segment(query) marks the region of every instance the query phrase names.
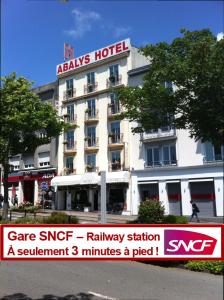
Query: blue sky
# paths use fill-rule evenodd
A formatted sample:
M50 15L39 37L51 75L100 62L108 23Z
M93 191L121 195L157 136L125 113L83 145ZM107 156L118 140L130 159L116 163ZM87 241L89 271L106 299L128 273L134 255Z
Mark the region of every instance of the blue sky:
M73 0L63 3L59 0L1 0L1 76L4 76L15 70L18 75L22 75L35 82L36 86L56 80L56 65L63 62L63 45L65 41L73 45L76 57L128 37L132 38L131 43L136 46L141 46L147 43L156 43L162 41L171 42L173 38L177 37L181 28L193 30L208 28L215 34L222 32L224 24L223 15L224 5L222 1L114 1L91 1Z

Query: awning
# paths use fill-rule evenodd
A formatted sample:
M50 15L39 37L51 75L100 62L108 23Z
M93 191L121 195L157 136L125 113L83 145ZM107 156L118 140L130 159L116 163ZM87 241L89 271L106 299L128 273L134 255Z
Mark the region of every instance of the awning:
M151 184L158 184L158 181L138 181L139 186L140 185Z
M106 183L128 183L129 181L129 172L127 171L120 171L116 172L107 172L106 175Z
M87 173L83 175L74 175L62 176L58 176L54 177L51 181L51 185L56 187L57 186L64 186L79 185L98 184L100 179L98 175L95 173Z
M97 175L99 174L93 173L85 173L87 174L80 175L76 175L58 176L54 177L51 181L51 185L55 187L60 186L84 185L100 185L100 176ZM126 171L123 171L119 172L107 172L106 175L106 183L128 183L129 181L129 173Z
M199 178L197 179L189 179L189 182L210 182L215 180L212 178Z

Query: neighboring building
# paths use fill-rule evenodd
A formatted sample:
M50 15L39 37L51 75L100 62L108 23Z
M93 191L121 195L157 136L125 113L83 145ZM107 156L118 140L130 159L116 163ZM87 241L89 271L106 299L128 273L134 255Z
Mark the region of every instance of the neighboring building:
M131 202L131 180L130 163L131 152L135 150L131 144L131 125L128 120L119 120L119 114L123 110L116 96L116 88L128 85L128 71L143 66L149 63L147 59L139 53L137 48L131 46L129 40L125 40L69 61L57 66L57 72L59 84L59 99L60 113L73 127L59 137L58 160L58 167L59 175L52 180L52 185L57 188L56 205L57 209L79 209L87 205L90 201L91 210L99 210L99 193L100 171L107 171L107 210L120 211L127 214L133 214L133 206Z
M11 166L12 171L9 175L9 197L11 201L16 192L20 203L26 201L31 203L35 203L42 199L42 189L48 188L51 184L51 180L57 173L57 139L52 139L51 143L37 147L35 153L31 153L24 155L19 154L15 156L9 158L9 162ZM39 95L40 99L45 102L46 101L50 103L56 108L58 104L57 81L32 89L33 92Z
M200 210L200 216L223 216L223 171L224 147L216 148L210 143L204 143L190 139L188 130L177 130L171 126L164 126L164 127L140 134L132 135L131 145L135 145L134 151L131 151L132 170L132 193L133 213L137 215L139 203L147 198L156 198L163 202L167 214L182 215L190 215L192 212L190 200L194 200L197 203ZM144 73L146 72L147 66L129 71L129 86L142 86Z

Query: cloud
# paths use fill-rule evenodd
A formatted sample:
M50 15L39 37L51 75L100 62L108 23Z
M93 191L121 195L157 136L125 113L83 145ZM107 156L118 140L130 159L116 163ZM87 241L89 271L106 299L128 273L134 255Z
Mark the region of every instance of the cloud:
M118 26L114 28L114 36L117 38L123 37L130 33L131 29L130 27L120 26Z
M75 9L71 11L74 18L75 25L75 29L68 30L64 31L69 35L75 39L77 39L83 37L85 34L86 33L91 31L94 23L99 22L97 21L101 20L101 15L98 13L94 11L92 11L82 12L82 11L78 9Z
M219 41L224 38L224 33L222 32L221 32L217 34L217 40Z

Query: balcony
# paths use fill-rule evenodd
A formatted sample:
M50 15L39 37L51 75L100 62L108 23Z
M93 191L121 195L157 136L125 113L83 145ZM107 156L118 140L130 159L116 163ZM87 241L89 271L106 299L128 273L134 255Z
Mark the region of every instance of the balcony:
M123 112L123 109L120 104L108 104L108 118L113 119L113 118L117 118L119 115L119 114Z
M123 134L109 133L108 138L108 147L111 148L118 148L123 147L124 144L123 139Z
M63 101L68 101L74 98L75 98L76 93L76 89L70 89L65 91L64 90L63 97Z
M146 168L147 168L168 167L173 166L177 166L177 160L164 160L162 161L155 161L147 163L147 161L144 166Z
M64 116L64 122L71 125L72 126L76 126L77 124L77 116L76 114L72 116L72 117L67 114L62 115Z
M98 167L91 165L86 165L85 167L85 171L88 172L94 172L98 173L98 169L99 171Z
M94 82L96 83L91 83L84 85L84 94L87 94L92 93L97 91L98 86L98 82Z
M94 137L85 137L84 141L84 145L85 151L89 151L89 152L93 151L93 152L98 150L99 146L99 143L98 138Z
M62 175L75 175L76 173L76 169L70 168L65 167L62 172Z
M63 142L64 146L64 154L72 154L76 153L77 150L76 145L77 145L76 141L68 140L66 140Z
M124 165L122 164L118 161L113 161L115 162L110 162L108 166L108 171L111 172L117 171L121 171L125 170Z
M110 76L107 80L107 88L108 88L120 85L122 84L122 76L120 75L117 76L113 75L114 76Z
M85 123L94 123L99 121L99 117L98 110L94 110L88 109L85 112Z
M160 129L149 132L145 133L147 132L142 133L141 137L141 141L144 142L148 142L158 140L167 140L176 138L176 129L170 126L166 126L168 127L164 127L164 129L158 128Z
M223 158L221 154L216 154L218 155L214 155L213 157L207 158L209 157L205 157L203 158L203 162L204 164L208 164L221 163L219 162L223 163L224 159L224 155Z

